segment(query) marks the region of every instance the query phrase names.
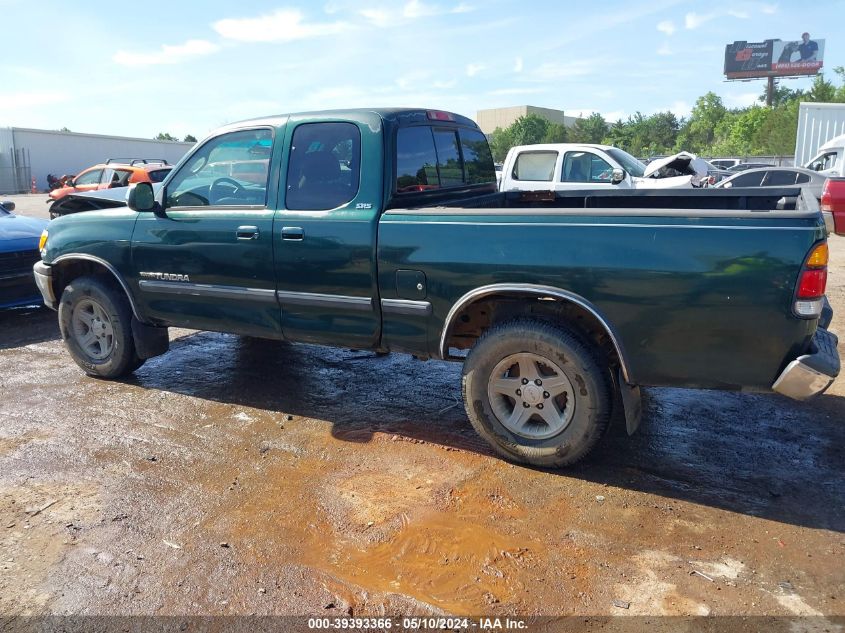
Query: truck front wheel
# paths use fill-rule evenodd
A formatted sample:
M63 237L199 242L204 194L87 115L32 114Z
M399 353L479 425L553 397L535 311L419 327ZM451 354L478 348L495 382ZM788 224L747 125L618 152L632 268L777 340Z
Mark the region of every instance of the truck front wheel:
M74 279L65 288L62 294L58 312L60 332L73 359L88 375L105 378L116 378L132 372L143 363L136 355L131 330L131 309L125 295L100 279L86 276Z
M521 319L497 326L484 334L469 353L464 364L462 384L465 407L473 427L501 455L511 460L541 467L561 467L574 464L588 454L606 430L612 407L612 401L607 368L603 368L591 348L579 338L562 328L539 321Z

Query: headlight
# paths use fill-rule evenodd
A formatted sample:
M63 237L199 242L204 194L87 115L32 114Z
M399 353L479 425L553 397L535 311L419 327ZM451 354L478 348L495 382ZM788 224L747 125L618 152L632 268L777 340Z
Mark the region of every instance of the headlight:
M46 229L42 231L39 242L39 251L43 251L46 245L48 238L48 232Z

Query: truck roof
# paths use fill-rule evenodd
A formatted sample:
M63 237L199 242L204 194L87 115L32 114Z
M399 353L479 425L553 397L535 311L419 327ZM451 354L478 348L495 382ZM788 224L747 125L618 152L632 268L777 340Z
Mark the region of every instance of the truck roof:
M432 121L443 123L451 123L472 127L478 127L473 120L459 114L440 110L421 108L357 108L349 109L310 111L279 114L233 122L215 131L239 128L249 125L266 125L276 127L283 124L290 118L315 118L364 119L374 116L395 124ZM436 113L438 118L430 118L429 113Z
M845 134L834 137L823 144L819 148L818 152L829 150L837 147L841 147L845 146Z
M545 144L536 144L516 146L512 149L520 149L529 147L533 150L569 150L583 148L606 150L613 149L619 149L609 145L586 143L547 143Z

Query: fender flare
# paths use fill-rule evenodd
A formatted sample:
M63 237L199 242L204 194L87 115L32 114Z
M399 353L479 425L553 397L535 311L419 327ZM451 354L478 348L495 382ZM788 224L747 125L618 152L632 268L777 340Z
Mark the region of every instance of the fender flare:
M134 298L129 289L129 286L114 266L108 262L98 257L92 255L81 253L70 253L59 256L48 265L54 266L62 262L68 261L79 260L89 261L97 264L109 271L122 288L130 304L133 315L139 322L144 323L144 319L142 319L138 311Z
M448 358L447 340L457 315L467 306L477 300L490 295L501 294L514 296L549 297L575 304L592 314L602 326L611 340L619 358L621 375L626 383L632 384L628 358L621 338L601 311L589 301L580 295L564 289L543 285L519 283L510 284L506 283L484 285L465 294L453 304L446 318L441 334L439 345L439 352L442 359Z

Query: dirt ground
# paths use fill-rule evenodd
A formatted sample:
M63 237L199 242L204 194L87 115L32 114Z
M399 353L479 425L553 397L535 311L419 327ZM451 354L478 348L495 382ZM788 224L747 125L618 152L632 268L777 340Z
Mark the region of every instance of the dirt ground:
M633 439L614 431L584 465L558 473L515 466L496 458L470 427L460 402L460 365L312 346L250 341L228 335L171 329L172 349L125 380L111 383L86 377L62 349L54 313L41 307L0 311L0 615L54 614L121 615L273 614L366 615L449 614L480 615L817 615L836 630L845 612L845 377L813 403L797 403L779 396L666 389L648 389L644 422ZM837 313L832 329L845 332L845 239L832 237L828 295ZM21 211L46 215L45 196L15 197Z

